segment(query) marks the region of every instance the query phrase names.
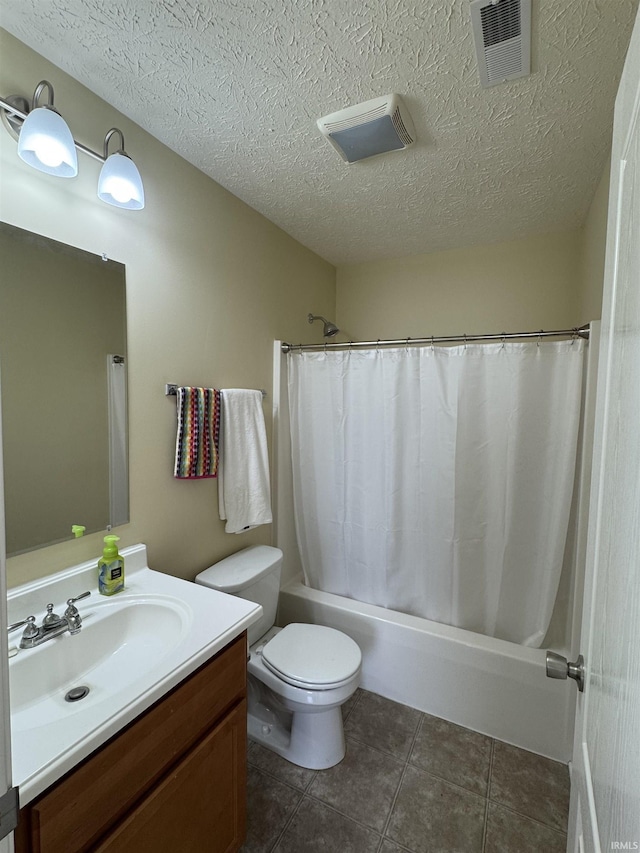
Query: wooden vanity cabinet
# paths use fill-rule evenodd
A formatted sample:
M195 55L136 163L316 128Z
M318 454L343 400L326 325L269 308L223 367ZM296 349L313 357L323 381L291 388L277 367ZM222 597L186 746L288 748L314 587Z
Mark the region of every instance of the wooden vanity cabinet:
M239 849L246 834L246 637L244 633L20 812L20 821L15 837L16 853L78 853L89 850L104 853L230 853Z

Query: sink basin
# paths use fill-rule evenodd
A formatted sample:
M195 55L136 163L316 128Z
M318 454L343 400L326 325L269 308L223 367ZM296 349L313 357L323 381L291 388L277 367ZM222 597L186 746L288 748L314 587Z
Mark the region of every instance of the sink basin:
M132 595L121 601L96 602L86 601L81 611L83 620L82 630L76 636L65 633L33 649L22 650L10 660L10 697L13 731L19 731L50 724L58 718L85 712L97 703L112 698L124 688L145 677L160 664L165 655L183 639L192 621L192 611L181 602L165 597ZM90 690L83 699L73 702L65 701L65 695L71 688L85 686Z
M33 612L39 623L48 602L53 602L57 612L63 612L65 600L91 589L91 597L77 602L84 624L77 635L65 633L32 649L19 650L9 661L13 784L19 786L20 806L24 806L216 654L262 616L260 605L149 569L145 545L137 545L121 550L127 569L125 590L109 598L99 595L95 561L86 562L65 571L11 590L7 598L9 622L16 622ZM89 690L76 702L64 701L68 691L81 687ZM10 639L13 646L20 642L17 631Z

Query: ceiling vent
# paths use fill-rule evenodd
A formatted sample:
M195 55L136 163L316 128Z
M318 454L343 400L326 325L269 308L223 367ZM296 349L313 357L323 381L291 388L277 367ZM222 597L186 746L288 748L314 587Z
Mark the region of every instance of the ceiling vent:
M471 0L470 6L473 32L478 62L480 80L482 87L489 87L513 79L528 75L530 71L531 21L531 0Z
M386 152L405 149L415 142L415 134L411 118L397 93L373 99L328 115L318 120L317 125L324 136L333 146L345 162L351 163Z

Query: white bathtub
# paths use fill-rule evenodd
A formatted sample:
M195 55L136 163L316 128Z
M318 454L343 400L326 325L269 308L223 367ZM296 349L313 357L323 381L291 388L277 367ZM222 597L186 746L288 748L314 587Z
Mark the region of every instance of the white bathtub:
M545 651L526 647L305 587L301 578L287 583L280 592L278 624L283 626L291 622L306 622L322 624L341 630L358 642L363 652L362 688L455 723L556 760L568 762L571 757L576 690L572 682L552 680L545 675Z

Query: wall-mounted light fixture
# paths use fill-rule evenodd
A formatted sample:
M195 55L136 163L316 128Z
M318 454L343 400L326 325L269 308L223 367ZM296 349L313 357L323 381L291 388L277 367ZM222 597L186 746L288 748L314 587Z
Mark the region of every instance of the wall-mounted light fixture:
M20 158L29 165L48 174L64 177L75 177L78 171L77 154L73 138L68 126L62 117L54 107L54 89L48 81L41 81L35 90L30 110L22 125L19 135L17 152ZM44 88L48 88L48 103L42 106L38 104Z
M104 142L104 164L101 170L98 183L98 197L107 203L120 207L136 210L144 208L144 192L141 177L137 168L134 163L124 150L124 136L118 128L111 128L106 135ZM120 148L112 154L108 154L109 141L115 133L120 136Z
M22 96L13 95L0 99L0 112L5 127L18 142L18 154L22 160L37 169L51 175L63 177L74 177L78 172L77 151L81 151L103 163L98 184L98 197L109 204L126 209L137 210L144 208L144 191L139 171L124 149L124 136L118 128L111 128L105 137L102 155L75 141L66 123L54 107L54 92L51 83L43 79L37 86L31 104ZM120 136L120 146L117 152L108 155L109 142L115 133ZM45 88L48 89L48 103L40 107L39 101Z

